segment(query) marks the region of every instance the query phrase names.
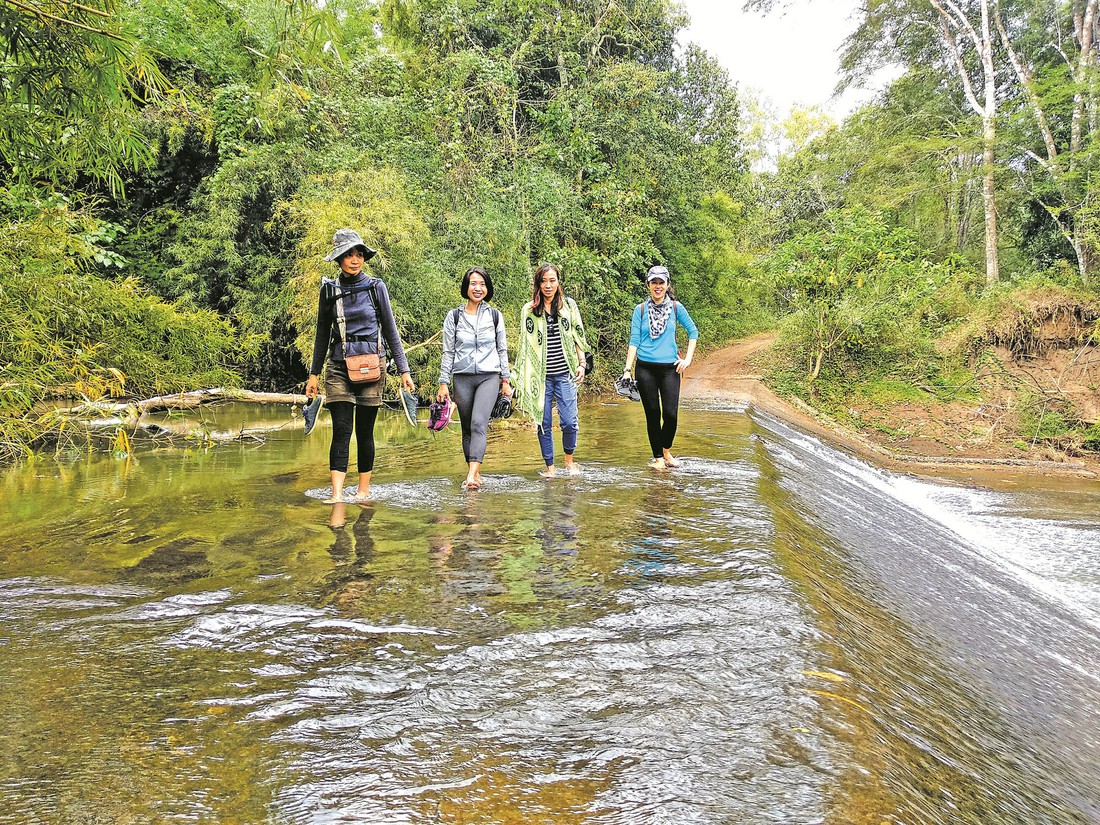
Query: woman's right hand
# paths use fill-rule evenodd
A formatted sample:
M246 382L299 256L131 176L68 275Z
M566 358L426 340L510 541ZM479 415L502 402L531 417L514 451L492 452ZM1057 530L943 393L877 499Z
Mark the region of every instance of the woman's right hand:
M443 403L449 400L450 397L448 384L444 383L440 383L439 386L436 399L439 403Z
M317 396L319 391L319 377L316 375L310 375L308 378L305 391L306 396L311 399Z

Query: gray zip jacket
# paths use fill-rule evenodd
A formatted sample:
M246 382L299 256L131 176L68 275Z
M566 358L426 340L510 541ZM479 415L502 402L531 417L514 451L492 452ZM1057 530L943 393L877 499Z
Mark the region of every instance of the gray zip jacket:
M448 311L445 317L442 336L443 350L439 383L449 385L452 374L477 374L498 373L502 380L511 380L508 357L504 320L501 314L483 302L478 305L477 317L472 319L465 311L465 305L460 309L456 328L454 310ZM499 317L499 322L494 323L494 316Z

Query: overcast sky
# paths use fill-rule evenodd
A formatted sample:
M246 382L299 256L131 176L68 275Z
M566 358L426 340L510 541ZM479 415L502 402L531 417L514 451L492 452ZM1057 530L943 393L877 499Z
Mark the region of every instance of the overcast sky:
M691 18L691 25L681 36L681 42L695 42L719 60L740 88L751 87L758 89L771 101L778 116L784 119L793 104L819 105L839 120L872 96L874 91L850 90L839 101L830 99L836 84L839 60L838 49L857 24L853 14L861 0L789 0L786 12L774 12L766 16L742 11L743 0L681 0Z

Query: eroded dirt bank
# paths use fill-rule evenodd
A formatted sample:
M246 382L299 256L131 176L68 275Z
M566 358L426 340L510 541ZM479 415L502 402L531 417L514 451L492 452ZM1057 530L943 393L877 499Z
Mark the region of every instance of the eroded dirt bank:
M996 407L987 403L901 403L887 407L862 407L853 401L852 415L867 423L867 428L856 429L841 424L797 400L778 397L764 383L753 361L774 343L774 333L761 333L714 350L698 360L685 377L682 393L685 400L725 400L752 406L838 447L891 469L967 481L989 475L1042 474L1100 478L1100 460L1094 457L1067 456L1051 453L1041 458L1021 457L1014 439L997 432ZM1045 364L1031 363L1033 369L1046 369Z

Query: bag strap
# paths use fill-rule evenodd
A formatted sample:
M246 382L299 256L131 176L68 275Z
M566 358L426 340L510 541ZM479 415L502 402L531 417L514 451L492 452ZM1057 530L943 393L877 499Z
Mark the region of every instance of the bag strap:
M452 348L457 354L457 329L462 310L462 306L452 310L453 337L452 344Z
M347 343L346 322L343 304L343 296L345 292L336 281L329 281L335 291L334 308L345 360L347 359ZM384 353L381 329L382 325L375 294L375 285L373 281L365 286L346 291L346 294L351 295L363 291L367 291L376 316L377 332L377 349L380 356Z
M347 345L346 322L342 297L342 291L339 285L336 281L330 282L334 294L333 299L335 316L340 337L345 361L347 358Z

